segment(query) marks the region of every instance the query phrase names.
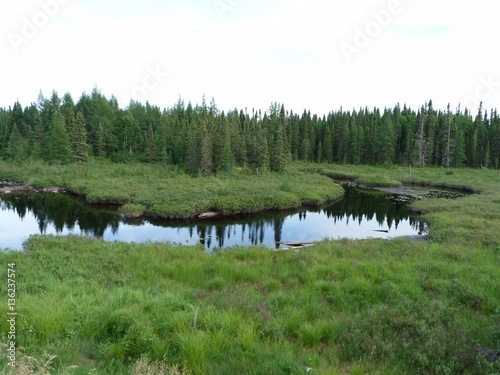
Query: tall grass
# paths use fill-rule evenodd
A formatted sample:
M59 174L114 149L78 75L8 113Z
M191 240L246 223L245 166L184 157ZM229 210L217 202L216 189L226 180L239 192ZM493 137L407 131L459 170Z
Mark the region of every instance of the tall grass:
M58 354L53 373L63 373L71 365L79 366L69 373L86 374L96 367L97 373L116 374L131 373L141 358L148 357L152 368L164 366L196 374L240 373L245 374L303 374L309 366L319 373L352 373L361 362L365 373L447 373L456 374L495 373L494 364L483 359L478 348L496 349L499 294L492 284L498 275L498 262L489 250L465 244L461 249L441 243L409 242L405 240L324 242L301 252L275 252L261 247L235 248L209 256L201 247L174 246L167 244L125 244L78 237L35 236L28 241L26 251L0 254L3 264L15 261L19 277L18 292L18 342L31 356L39 357L45 353ZM32 287L35 283L44 284L43 292ZM7 323L2 319L0 329L6 333ZM6 370L6 362L2 357L0 364Z

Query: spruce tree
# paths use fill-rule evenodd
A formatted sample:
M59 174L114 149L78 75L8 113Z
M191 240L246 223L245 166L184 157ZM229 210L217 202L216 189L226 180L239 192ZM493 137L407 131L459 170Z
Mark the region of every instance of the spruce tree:
M208 176L212 173L213 169L212 148L212 142L206 127L203 123L200 134L199 145L199 170L203 176Z
M324 157L326 162L328 163L332 163L333 161L333 154L332 137L330 129L330 127L327 123L324 139L323 147L324 151Z
M65 113L64 116L64 120L70 141L71 147L73 154L74 156L76 152L76 137L75 128L76 126L75 121L75 117L74 112L72 108L68 108Z
M97 143L96 154L99 157L105 157L106 155L106 139L104 130L102 124L99 124L96 134L96 139Z
M28 144L18 129L17 124L14 124L10 137L7 149L7 152L10 158L15 161L18 162L25 160L27 156Z
M316 160L318 164L322 163L323 159L323 150L322 143L323 142L319 141L317 151L317 160Z
M382 121L382 125L377 129L375 142L376 144L376 150L377 160L379 164L392 163L392 159L394 154L394 131L393 127L392 120L389 114L386 114Z
M64 123L63 117L58 111L53 117L52 124L51 128L49 132L47 141L48 147L48 157L50 161L63 163L67 163L73 160L70 141L66 127Z
M426 116L425 108L423 106L420 113L420 116L418 130L416 136L416 141L417 163L418 167L425 167L427 163L427 141L425 137L425 126L424 128Z
M75 161L78 163L82 163L88 161L88 148L85 121L84 116L80 110L77 115L74 130L74 139L73 143L74 147L73 153Z
M285 128L285 112L284 107L282 104L278 126L275 144L274 143L273 157L271 161L271 170L275 172L282 172L286 170L289 164L290 160L290 156L287 147Z
M233 154L231 148L229 137L226 137L225 139L221 157L221 170L224 172L230 172L234 167L235 162Z
M190 120L186 132L186 150L185 159L186 167L189 173L193 175L196 175L199 169L198 154L198 133L196 121Z
M35 116L32 134L30 141L31 145L31 157L34 159L43 159L43 152L44 140L45 136L43 128L41 116L38 111Z
M150 124L148 131L146 135L145 144L145 152L149 162L152 163L156 162L155 161L156 155L156 149L155 134L154 134L152 126Z
M258 134L259 143L257 157L256 168L261 171L266 171L270 169L270 160L268 143L267 138L263 130L261 128Z

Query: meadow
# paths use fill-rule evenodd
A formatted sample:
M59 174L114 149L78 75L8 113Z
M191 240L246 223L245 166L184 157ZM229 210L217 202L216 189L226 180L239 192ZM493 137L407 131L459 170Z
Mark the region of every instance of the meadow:
M0 252L2 271L1 295L6 296L7 264L16 263L18 369L9 370L4 347L0 361L0 370L7 374L376 374L498 374L500 333L500 177L497 171L474 169L412 169L396 167L296 164L285 174L254 175L240 171L231 176L197 178L182 176L178 171L138 165L48 167L40 164L20 168L0 163L0 180L12 179L40 186L61 185L86 194L88 201L116 200L123 193L121 203L144 206L146 212L154 212L155 184L178 191L180 185L169 186L178 178L188 185L181 194L193 194L191 201L201 202L203 196L210 201L203 208L225 211L282 208L282 203L259 202L257 197L279 190L270 199L283 196L298 204L326 201L336 185L324 175L347 178L362 184L393 186L403 183L467 188L475 193L457 200L429 199L418 201L414 206L430 224L430 241L417 242L405 239L324 241L303 250L277 251L262 247L235 247L208 255L201 246L176 246L166 243L124 244L83 237L32 236L25 244L25 252ZM239 200L216 206L217 199L239 193L254 193L256 201ZM175 209L176 216L198 211L202 205L189 206ZM7 343L8 322L1 318L2 342ZM229 193L212 197L215 185Z

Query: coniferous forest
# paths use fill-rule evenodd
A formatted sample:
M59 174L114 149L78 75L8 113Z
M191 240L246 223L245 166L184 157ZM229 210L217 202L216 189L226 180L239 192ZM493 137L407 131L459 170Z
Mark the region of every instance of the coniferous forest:
M262 170L283 171L291 161L331 162L348 164L409 165L413 166L472 167L500 168L500 118L496 109L486 110L480 107L477 113L471 113L466 109L457 108L435 109L431 100L417 109L397 105L393 108L362 108L350 111L338 109L320 117L306 110L301 114L286 110L284 106L274 102L266 112L235 109L228 112L220 110L213 99L208 104L203 97L201 104L187 104L181 99L172 107L167 109L132 101L126 109L119 108L116 98L106 98L97 88L89 94L84 93L76 103L69 93L60 98L54 91L49 99L40 94L37 102L23 108L19 101L7 109L0 109L0 158L17 161L44 160L57 163L84 162L92 157L109 159L115 162L134 161L180 165L193 175L209 175L213 173L229 171L236 166Z

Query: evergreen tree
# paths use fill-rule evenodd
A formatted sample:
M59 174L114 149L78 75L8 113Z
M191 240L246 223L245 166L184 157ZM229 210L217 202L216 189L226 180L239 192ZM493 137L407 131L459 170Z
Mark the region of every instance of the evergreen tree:
M451 137L452 133L452 117L450 109L450 104L448 104L447 111L447 126L444 145L445 150L444 151L443 164L446 168L450 168L451 164L452 141Z
M211 140L208 133L206 127L202 125L200 134L199 147L199 170L203 176L208 176L212 173L213 169L213 164L211 144Z
M234 167L235 162L233 154L231 149L229 137L226 137L224 143L223 149L222 151L221 166L221 170L224 172L230 172Z
M123 135L122 142L122 148L124 152L128 153L128 157L132 157L135 152L141 149L141 141L140 143L141 135L141 130L131 112L127 111L122 121L123 131L122 129Z
M282 172L286 170L289 164L290 160L290 156L286 146L285 121L285 114L284 105L282 105L280 115L276 137L276 141L274 146L273 157L271 161L271 167L272 171L278 172Z
M42 119L40 114L37 110L36 116L35 114L34 124L30 141L31 145L31 155L33 159L42 159L43 157L44 142L45 136L42 123Z
M87 135L86 131L85 120L81 111L79 111L77 115L75 124L74 128L73 155L76 162L79 163L87 162L89 157L88 152Z
M323 147L325 155L325 160L328 164L333 162L333 154L332 137L330 129L330 125L329 127L327 123L324 139L324 145Z
M308 138L306 137L302 140L301 145L301 160L305 161L309 161L310 149L310 142Z
M63 163L67 163L72 161L73 159L69 137L66 127L64 123L63 117L58 111L53 117L53 121L48 137L48 157L50 161Z
M72 151L73 155L76 155L76 148L77 150L76 141L76 129L75 118L73 109L70 106L66 111L64 115L64 120L70 141Z
M267 138L263 130L259 129L258 138L259 139L257 156L256 169L262 171L266 171L270 169L270 160L268 143Z
M199 169L198 154L198 135L197 126L194 120L191 120L187 129L186 136L186 167L189 173L193 175L196 175Z
M145 144L145 152L149 162L153 163L155 162L156 154L156 148L155 135L152 127L150 124L148 131L146 135Z
M97 142L96 155L99 157L106 157L106 138L104 130L102 125L100 124L98 127L96 134Z
M419 125L416 137L417 164L420 167L425 167L427 163L427 158L428 156L427 149L428 142L425 137L425 126L424 128L426 116L425 108L423 106L420 113Z
M27 132L24 126L23 113L23 109L19 101L16 101L13 108L11 112L11 125L13 130L15 125L18 131L23 137L27 136Z
M18 129L17 124L14 124L9 140L7 153L11 159L17 162L23 161L27 158L28 146L28 142L24 138L21 133Z
M394 136L392 120L390 115L386 114L382 121L382 126L378 130L376 134L376 150L377 160L379 164L392 163L392 159L394 154Z
M322 163L323 159L323 150L322 143L323 142L319 141L317 149L317 158L316 162L319 164Z

